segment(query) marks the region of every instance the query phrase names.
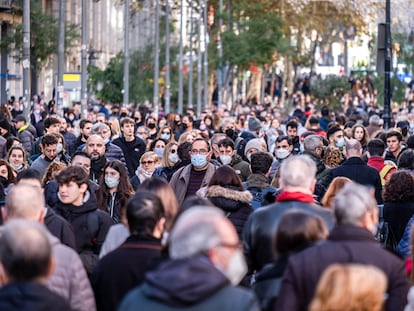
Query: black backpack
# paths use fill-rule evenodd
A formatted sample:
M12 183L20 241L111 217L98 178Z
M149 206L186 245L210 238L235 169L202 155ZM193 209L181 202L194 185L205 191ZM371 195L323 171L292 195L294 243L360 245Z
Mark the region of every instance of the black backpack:
M396 253L397 243L395 236L389 224L384 218L383 212L384 206L385 205L378 205L379 211L379 219L377 231L375 238L378 241L383 245L383 247L391 251L392 252Z

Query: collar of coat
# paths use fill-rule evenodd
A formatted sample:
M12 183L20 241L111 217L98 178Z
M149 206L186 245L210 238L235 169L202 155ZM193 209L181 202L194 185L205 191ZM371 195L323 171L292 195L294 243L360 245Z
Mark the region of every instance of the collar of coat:
M223 197L229 199L246 203L250 203L252 199L252 196L250 192L246 190L244 191L227 188L217 185L212 186L208 187L206 196L209 197Z

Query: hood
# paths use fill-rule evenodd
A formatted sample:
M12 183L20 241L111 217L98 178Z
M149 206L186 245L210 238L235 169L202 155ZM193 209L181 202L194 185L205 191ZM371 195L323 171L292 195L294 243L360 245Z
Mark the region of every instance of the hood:
M242 157L236 153L233 157L232 160L231 165L234 165L239 163L243 161Z
M70 204L64 204L59 200L58 206L58 210L64 218L69 219L70 219L69 215L74 214L82 214L87 213L93 211L97 209L97 205L96 198L95 196L91 196L89 190L85 193L85 196L83 204L79 206L77 206ZM59 198L59 194L58 192L58 196Z
M221 197L232 200L245 203L250 203L252 199L252 196L250 192L246 190L244 191L236 190L229 188L222 187L222 186L215 185L213 186L208 187L206 196L209 198Z
M265 188L269 186L270 185L269 181L267 177L261 174L251 174L247 179L247 183L248 187L254 187Z
M222 209L227 212L234 212L238 210L245 204L250 204L252 197L251 193L249 191L245 191L235 190L218 186L212 186L208 187L206 197L216 206Z
M183 259L171 260L166 261L160 264L158 269L147 273L145 277L145 281L142 289L144 294L148 297L154 299L171 306L178 307L185 307L193 305L208 298L229 284L229 280L213 265L207 257L203 256Z

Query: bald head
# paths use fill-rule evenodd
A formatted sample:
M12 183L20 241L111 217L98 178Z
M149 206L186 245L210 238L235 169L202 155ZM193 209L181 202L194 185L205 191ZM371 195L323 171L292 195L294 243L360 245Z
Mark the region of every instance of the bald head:
M19 219L21 220L12 220L6 223L0 239L0 260L9 281L23 282L28 281L34 281L47 276L51 270L51 247L46 229L40 224L32 221Z
M362 148L361 144L358 140L354 139L349 139L346 143L345 148L346 152L346 156L347 158L354 157L361 157L362 153Z
M92 160L97 160L104 156L105 152L105 148L104 139L99 135L94 134L90 136L89 136L87 140L85 150L90 156Z
M305 155L296 156L290 157L283 161L281 166L280 173L280 181L282 188L286 191L298 191L306 193L312 193L315 182L316 171L316 167L315 163L309 156Z
M37 187L27 184L17 184L12 188L7 197L5 207L8 219L13 218L17 218L28 219L38 221L42 219L45 203L43 192Z

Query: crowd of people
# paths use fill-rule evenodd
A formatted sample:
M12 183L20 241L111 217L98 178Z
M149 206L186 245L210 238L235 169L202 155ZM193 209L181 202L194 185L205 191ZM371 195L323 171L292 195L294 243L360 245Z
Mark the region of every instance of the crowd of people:
M273 104L237 105L232 111L222 108L208 109L197 115L190 108L184 113L154 114L149 107L130 108L104 104L89 107L87 118L81 118L79 106L75 105L57 116L53 105L44 105L41 97L34 97L30 117L23 116L21 102L12 100L0 108L0 199L2 222L0 229L0 310L7 310L189 310L385 310L414 310L414 290L409 287L414 282L412 242L414 217L414 139L411 115L402 109L395 114L391 129L384 129L381 117L358 93L339 114L327 106L315 107L308 96L301 96L289 115Z

